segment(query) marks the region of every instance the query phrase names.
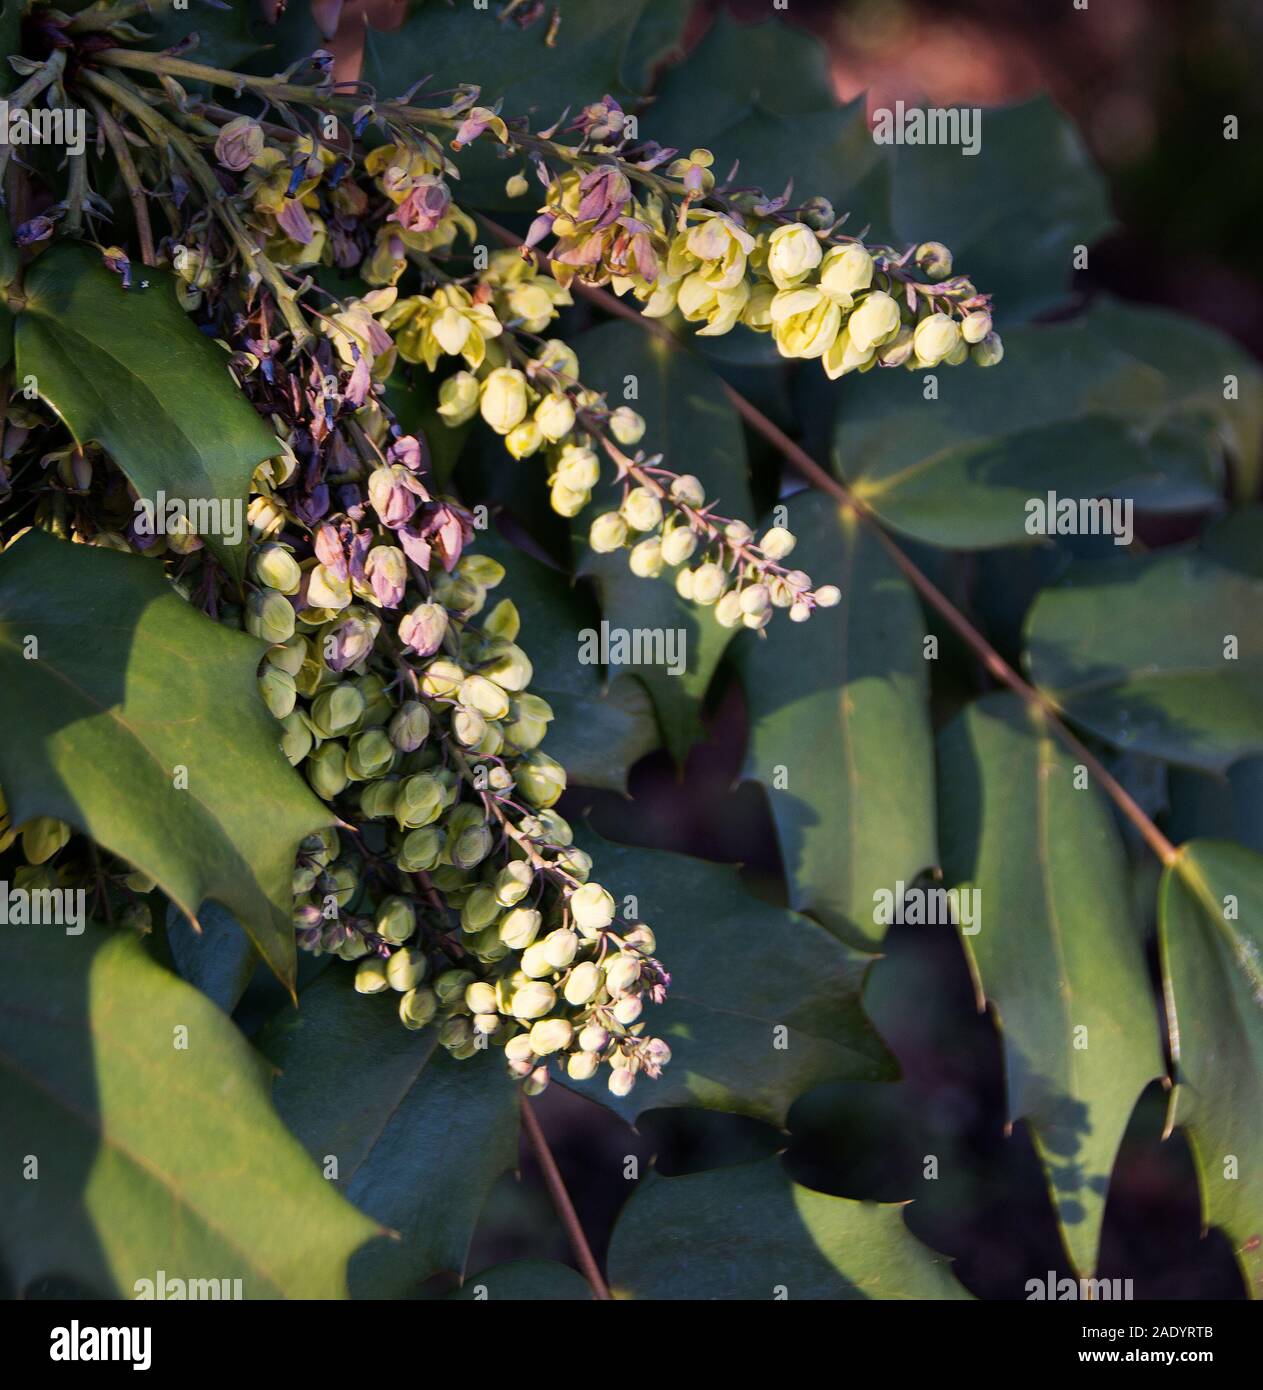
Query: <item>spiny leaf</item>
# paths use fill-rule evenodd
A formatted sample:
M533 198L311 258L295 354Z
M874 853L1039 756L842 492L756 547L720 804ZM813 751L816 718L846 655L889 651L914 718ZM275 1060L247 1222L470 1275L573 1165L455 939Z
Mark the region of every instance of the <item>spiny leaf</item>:
M1075 721L1105 740L1128 751L1220 773L1239 758L1263 751L1263 580L1222 566L1194 551L1177 551L1074 566L1063 583L1040 594L1026 622L1027 659L1033 680Z
M617 1297L652 1299L945 1299L964 1300L970 1297L952 1275L949 1261L918 1242L906 1229L900 1205L880 1205L828 1196L791 1182L778 1157L759 1162L674 1178L650 1174L635 1191L614 1230L608 1264L611 1287Z
M25 276L26 303L16 322L17 376L34 376L40 396L63 418L79 442L99 441L143 498L156 504L159 491L171 500L218 502L220 532L205 535L205 541L238 580L244 573L246 547L245 506L256 465L279 452L277 441L231 380L224 351L197 330L177 302L170 276L159 270L138 268L130 291L85 247L60 244L40 257ZM227 532L239 527L235 540Z
M1247 397L1258 372L1227 341L1178 316L1104 302L1073 322L1003 331L1007 357L996 369L938 373L938 395L926 399L923 372L885 371L847 380L835 439L837 466L858 496L897 530L931 544L963 549L1046 543L1056 517L1045 532L1033 530L1032 501L1118 497L1142 511L1196 510L1218 506L1223 487L1225 445L1234 460L1250 461L1258 451L1257 403L1223 401L1222 374L1231 367L1245 376Z
M414 1032L403 1027L397 1013L397 996L369 997L354 992L353 972L334 965L301 993L298 1012L285 1011L263 1033L259 1046L281 1071L273 1095L282 1118L317 1161L337 1160L336 1185L356 1206L399 1234L399 1241L382 1242L362 1252L351 1267L351 1289L357 1297L398 1297L439 1269L463 1273L472 1234L487 1195L497 1178L516 1162L520 1095L499 1051L457 1062L437 1045L437 1028Z
M859 946L878 942L884 931L874 920L874 892L911 879L936 860L933 808L933 769L922 617L913 594L876 540L848 513L816 492L791 498L787 525L800 540L788 563L806 570L817 584L835 583L843 593L838 607L817 610L805 625L788 623L780 613L761 641L745 635L735 650L750 711L750 743L745 773L766 786L794 908L814 914L835 934Z
M1231 1239L1251 1296L1263 1298L1263 1137L1258 1120L1263 1113L1263 855L1230 843L1202 840L1182 845L1177 860L1165 870L1159 889L1159 936L1176 1065L1176 1085L1170 1121L1186 1129L1196 1159L1206 1223L1220 1226Z
M595 860L593 873L624 907L632 895L637 917L650 925L657 937L657 953L672 976L666 1003L645 1009L646 1031L667 1041L674 1057L657 1081L642 1080L625 1100L612 1097L601 1080L574 1086L632 1121L644 1110L689 1105L745 1114L780 1126L793 1100L812 1086L835 1079L884 1080L894 1075L894 1064L861 1007L864 979L873 958L841 944L808 919L761 902L745 891L733 869L674 854L615 845L587 832L576 837Z
M1009 1122L1026 1118L1046 1173L1071 1262L1083 1276L1094 1271L1111 1169L1135 1102L1147 1083L1165 1070L1140 934L1132 913L1125 852L1109 811L1094 787L1076 785L1076 761L1055 743L1047 725L1008 693L986 697L960 715L940 736L940 817L945 881L977 892L982 912L960 931L980 989L995 1009L1005 1046Z
M8 942L0 986L0 1198L0 1249L19 1290L50 1275L66 1276L97 1295L133 1298L138 1280L168 1277L242 1279L245 1298L345 1298L347 1260L379 1230L327 1184L272 1109L262 1061L215 1005L151 960L132 934L90 925L76 938L34 926ZM25 1175L32 1158L39 1163L37 1182Z
M330 823L331 816L288 765L279 749L278 725L262 701L255 678L263 644L205 618L169 586L158 562L56 539L33 530L0 557L0 721L22 735L0 742L0 776L14 825L43 814L68 822L154 878L187 916L211 897L235 914L276 976L292 987L295 965L291 880L296 849L303 836Z

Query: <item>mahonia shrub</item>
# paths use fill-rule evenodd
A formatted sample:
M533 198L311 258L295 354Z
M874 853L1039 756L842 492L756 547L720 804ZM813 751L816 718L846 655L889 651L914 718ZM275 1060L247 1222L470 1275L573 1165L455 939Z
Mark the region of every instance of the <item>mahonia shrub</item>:
M4 332L17 344L0 459L0 615L14 691L33 733L0 753L0 846L19 894L81 893L111 944L165 928L174 955L179 933L154 910L196 918L206 898L223 903L282 984L342 971L356 995L389 997L400 1027L479 1069L493 1051L523 1093L598 1080L609 1102L648 1108L673 1056L654 1014L672 996L671 961L632 884L606 876L600 850L559 811L567 769L547 750L559 714L536 681L532 652L551 637L524 622L505 548L487 545L497 519L446 464L469 437L516 488L532 490L592 556L619 556L638 581L668 586L697 619L740 636L752 705L811 703L820 644L847 643L856 608L901 582L816 543L809 572L786 506L768 523L738 511L660 444L666 424L595 388L566 325L593 308L638 323L670 350L734 334L746 352L840 381L860 399L885 377L1004 362L991 299L928 226L891 245L815 190L764 191L743 179L740 148L673 148L652 138L653 106L636 113L612 94L531 120L471 74L449 86L423 81L397 95L338 79L326 49L239 61L212 25L206 46L161 24L152 40L138 6L94 6L72 14L36 3L23 18L12 109L81 117L87 142L67 159L8 168ZM47 541L101 566L99 605L136 649L93 688L78 645L33 600ZM190 745L145 703L169 678L197 723L214 697L234 709L233 736ZM123 786L66 771L77 753L63 687L119 717L88 755ZM121 740L133 739L195 806L162 798L135 824ZM877 940L798 883L790 903L813 911L856 953ZM246 767L231 795L203 796L198 779L209 758ZM201 634L164 677L146 663L194 616ZM754 1087L729 1108L782 1124L790 1101ZM197 523L210 504L242 508L243 529ZM956 1288L937 1261L926 1261L922 1296ZM848 517L882 522L881 506L843 497ZM521 565L539 565L545 539L528 534ZM19 659L58 678L40 695ZM913 581L942 612L951 606L913 569ZM162 394L180 378L185 400L167 410ZM517 13L525 44L540 6ZM363 1239L347 1207L345 1244ZM68 368L66 342L92 357Z
M645 1003L661 1002L670 984L649 923L616 924L616 903L555 807L566 772L543 748L552 709L529 689L533 670L513 602L487 603L505 569L477 552L469 507L436 488L425 438L402 431L383 389L400 361L439 375L437 414L449 429L480 417L516 462L537 458L552 510L572 519L606 486L619 500L590 523L594 552L625 551L630 571L649 580L669 574L677 592L726 627L765 628L779 608L796 623L840 601L840 589L789 566L796 536L722 515L697 478L646 452L647 421L584 386L578 355L550 329L579 286L608 286L651 319L678 312L711 337L742 325L771 336L782 356L819 360L829 378L879 367L996 364L1004 354L986 296L953 270L950 250L933 241L899 251L849 235L824 198L799 204L715 181L712 151L680 152L624 135L625 113L613 97L584 108L560 138L507 123L468 86L435 107L343 97L322 51L281 79L255 79L168 55L113 49L80 78L102 131L121 128L181 188L152 259L177 277L181 306L230 349L232 376L277 437L277 454L256 469L248 512L251 553L243 606L196 534L162 537L143 508L118 529L93 503L90 459L72 446L61 451L83 497L58 528L72 539L181 561L171 578L186 598L267 643L259 690L281 725L284 753L338 818L298 848L293 919L300 946L354 963L359 992L397 991L403 1027L437 1026L439 1043L460 1059L495 1044L532 1093L545 1087L554 1058L578 1081L605 1063L616 1096L661 1073L671 1049L646 1031ZM523 163L538 184L540 208L521 244L480 257L476 220L457 200L460 155L482 142ZM187 93L181 81L251 92L292 116L288 126L221 110ZM63 230L46 214L16 227L17 246L39 247ZM326 267L361 281L363 293L337 297L318 283ZM101 252L125 290L138 272L124 246ZM22 836L31 867L51 859L44 829ZM505 192L525 200L532 180L512 173Z

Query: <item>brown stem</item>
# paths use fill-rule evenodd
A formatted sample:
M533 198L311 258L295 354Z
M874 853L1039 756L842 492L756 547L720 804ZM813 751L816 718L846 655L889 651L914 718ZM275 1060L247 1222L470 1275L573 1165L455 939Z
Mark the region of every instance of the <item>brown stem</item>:
M872 530L914 588L937 610L993 676L1044 718L1058 738L1086 767L1164 865L1176 863L1179 852L1120 783L1065 725L1059 706L1010 667L985 638L898 546L866 503L825 470L773 422L741 394L724 381L723 388L728 399L747 424L781 452L804 478L842 503ZM689 349L659 322L651 320L605 290L574 280L573 287L607 313L634 323L680 352ZM519 245L521 239L480 213L483 223L506 244Z
M523 1125L529 1143L542 1172L556 1211L564 1227L580 1270L590 1285L597 1300L612 1301L612 1295L595 1259L560 1172L529 1099L524 1094L521 1109Z

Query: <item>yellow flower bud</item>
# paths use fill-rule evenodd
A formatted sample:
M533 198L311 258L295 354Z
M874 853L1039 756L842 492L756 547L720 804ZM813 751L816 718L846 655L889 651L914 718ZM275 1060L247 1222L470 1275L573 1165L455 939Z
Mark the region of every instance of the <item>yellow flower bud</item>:
M575 413L573 405L568 397L561 393L555 392L547 395L541 400L534 413L534 418L544 438L550 442L557 442L564 438L573 429L575 421Z
M801 283L814 268L821 263L823 254L820 240L811 228L802 223L793 223L776 228L769 236L767 270L777 287L783 289Z
M863 353L882 344L899 330L900 314L898 303L889 295L881 291L876 291L867 295L850 316L846 324L855 351Z
M437 412L449 427L456 427L468 421L478 412L480 391L477 379L470 371L460 371L443 381L439 388L439 402Z
M937 365L954 350L960 337L960 331L955 321L945 314L935 313L922 320L916 327L914 335L914 347L918 365L930 367Z
M526 376L515 368L501 367L493 370L481 384L480 412L484 420L499 434L506 435L526 417L529 405Z
M663 514L661 501L655 492L648 487L640 486L630 490L620 509L620 513L631 529L642 532L656 529L661 523Z
M847 308L854 293L870 287L874 270L873 258L863 246L856 244L831 249L822 262L819 282L822 290L841 299Z
M627 539L628 525L626 520L618 513L611 512L600 515L593 522L589 531L589 544L596 553L610 553L621 548Z
M626 406L620 406L613 411L609 418L609 427L617 442L622 446L631 447L638 443L644 434L646 426L644 419L636 412Z

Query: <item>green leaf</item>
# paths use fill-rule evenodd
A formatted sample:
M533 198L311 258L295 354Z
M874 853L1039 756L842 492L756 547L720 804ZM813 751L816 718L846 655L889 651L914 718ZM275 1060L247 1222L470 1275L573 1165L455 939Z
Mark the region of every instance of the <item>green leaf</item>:
M193 0L191 5L187 3L179 9L167 4L156 5L150 13L136 20L137 26L153 36L149 46L159 49L168 49L183 42L191 35L197 35L196 50L189 55L196 62L213 67L233 69L241 68L246 59L257 57L274 46L275 30L262 17L259 6L251 0L231 0L221 8L213 7L202 0ZM200 84L184 83L194 88Z
M1069 294L1076 246L1089 246L1113 226L1104 183L1073 124L1044 96L1018 106L982 110L980 152L968 156L956 145L893 146L893 217L899 245L934 238L953 251L955 272L967 275L980 290L994 294L997 322L1001 330L1062 304Z
M479 537L478 550L500 561L506 568L506 578L492 594L488 605L506 597L513 601L522 619L520 642L535 668L530 690L546 700L555 713L544 743L545 751L565 767L569 783L625 793L629 768L660 742L650 696L638 680L629 675L616 676L606 687L598 667L578 661L582 632L599 628L600 616L589 594L576 588L567 576L516 548L496 532L490 530Z
M918 1242L903 1224L902 1206L867 1203L825 1195L791 1182L777 1157L758 1162L669 1179L652 1172L638 1187L615 1226L608 1259L609 1280L616 1297L668 1299L810 1300L814 1299L963 1300L971 1297L953 1277L949 1261Z
M547 16L525 28L501 17L501 5L482 10L437 0L411 0L401 27L385 31L366 28L363 77L382 98L395 98L429 75L416 100L426 102L428 93L440 93L465 82L479 85L483 104L493 106L502 101L504 117L529 116L533 130L552 125L567 109L573 114L608 93L627 101L630 94L620 78L625 66L637 82L643 78L646 59L659 48L650 31L637 29L650 0L567 0L551 44ZM507 198L502 187L521 162L501 159L490 135L461 155L461 203L491 210L527 209L527 200Z
M257 640L206 619L169 586L159 563L139 557L55 540L43 531L30 531L0 557L0 723L22 735L0 742L0 777L14 825L43 814L65 820L151 876L189 918L210 897L236 915L270 968L292 988L295 965L291 880L297 844L305 836L332 819L287 763L279 747L278 726L259 696L255 674L264 648Z
M497 1265L469 1278L461 1288L447 1295L447 1299L465 1301L591 1301L593 1296L590 1286L578 1272L568 1266L550 1260L520 1260Z
M855 518L819 493L803 493L789 500L788 527L800 539L788 563L806 570L817 585L836 584L843 593L838 607L818 610L805 625L792 624L779 612L761 641L745 635L735 650L750 713L750 740L744 774L764 784L777 831L792 907L813 914L839 937L861 946L878 943L885 930L874 922L874 892L911 879L936 860L933 802L933 757L928 712L928 666L923 653L923 619L916 599L878 541Z
M572 340L584 385L606 394L611 407L627 403L648 421L641 447L647 454L662 454L664 466L699 478L721 516L750 520L753 510L741 424L717 374L695 357L677 351L631 324L611 321ZM733 633L717 625L712 614L680 599L674 589L674 571L653 580L632 575L625 551L599 556L588 549L587 533L594 516L617 507L618 495L603 480L571 529L579 572L595 580L603 619L613 628L677 634L685 660L684 672L673 675L665 664L633 663L619 669L639 677L651 694L667 748L680 763L701 731L700 704ZM634 379L636 394L628 400L624 389Z
M1165 828L1169 836L1177 843L1196 838L1228 839L1263 854L1263 756L1238 760L1224 775L1216 776L1173 767L1168 774L1169 813Z
M814 37L775 20L744 26L722 13L686 59L663 74L653 103L641 117L641 133L686 152L700 145L715 154L715 177L723 180L734 161L740 161L736 185L761 187L770 194L780 194L792 177L795 204L817 195L831 199L837 213L853 212L845 230L856 233L872 222L885 234L889 221L889 160L868 131L863 98L840 107L830 79L828 50Z
M1199 549L1216 562L1230 569L1234 569L1263 580L1263 506L1253 504L1235 508L1209 527L1199 539Z
M215 1005L150 959L134 935L90 925L74 939L45 928L26 928L9 941L0 986L0 1103L6 1118L0 1134L0 1243L8 1270L19 1289L49 1275L69 1276L86 1289L104 1296L133 1298L138 1280L158 1277L241 1279L245 1298L344 1298L348 1257L378 1229L332 1190L281 1124L269 1101L266 1070L257 1055ZM38 1182L23 1175L31 1156L39 1162Z
M1263 1136L1259 1124L1263 1098L1263 855L1228 843L1198 840L1180 847L1178 860L1164 871L1159 890L1159 942L1172 1026L1177 1082L1170 1121L1185 1128L1197 1161L1205 1221L1223 1228L1231 1240L1252 1298L1263 1296Z
M519 1087L509 1076L500 1051L458 1062L437 1045L437 1030L408 1031L399 1020L396 995L370 997L354 992L354 970L335 964L301 993L298 1011L285 1010L263 1032L258 1045L281 1071L273 1093L280 1116L318 1162L337 1161L336 1185L357 1207L399 1234L399 1241L381 1242L360 1253L351 1270L351 1289L357 1297L398 1297L438 1270L464 1271L471 1238L488 1191L517 1158Z
M644 1079L621 1101L608 1092L604 1079L572 1087L606 1104L632 1123L644 1110L692 1105L742 1114L781 1126L795 1097L826 1080L888 1080L896 1073L893 1062L863 1011L860 999L872 957L843 945L810 920L750 896L733 869L671 853L616 845L582 830L576 838L594 858L593 879L602 883L621 906L633 894L635 916L655 931L658 955L672 976L666 1003L646 1009L646 1031L667 1041L674 1057L657 1081Z
M1248 409L1220 401L1218 414L1212 412L1206 374L1182 360L1204 332L1173 315L1104 304L1075 322L1005 331L1006 358L998 367L982 370L970 366L938 372L938 398L924 399L924 372L876 371L846 383L835 440L838 469L859 496L896 530L932 544L967 549L1040 543L1043 538L1027 531L1029 501L1046 501L1049 492L1074 500L1106 496L1126 497L1140 510L1196 510L1220 505L1224 449L1257 449L1243 423L1241 437L1229 431L1230 411ZM1135 339L1162 346L1143 356ZM1237 353L1237 370L1251 371Z
M81 246L59 245L39 258L25 277L26 304L16 329L17 375L36 377L39 393L66 422L78 442L99 441L144 498L156 503L160 491L170 500L216 502L218 530L204 534L208 545L238 580L244 573L246 550L245 507L256 464L279 452L275 438L233 383L224 351L197 330L178 304L170 277L158 270L139 270L131 291L101 265L100 258Z
M1263 705L1258 698L1263 676L1263 580L1221 566L1193 551L1181 551L1074 566L1063 583L1040 594L1026 622L1028 665L1035 683L1075 721L1106 741L1126 750L1221 774L1236 759L1263 751Z
M249 938L232 914L216 904L207 902L199 912L200 932L172 904L168 904L166 923L167 940L173 962L180 976L217 1004L226 1014L232 1014L249 984L258 963L258 956Z
M620 81L630 92L643 93L649 90L656 67L677 52L683 41L689 18L689 8L675 0L646 0L623 54Z
M944 730L939 739L940 823L945 883L976 891L980 913L960 931L979 992L994 1008L1004 1043L1009 1121L1027 1120L1047 1177L1070 1260L1081 1276L1095 1269L1110 1173L1136 1100L1150 1080L1164 1074L1164 1061L1140 933L1132 911L1125 850L1106 804L1094 787L1075 788L1075 759L1059 747L1047 725L1012 694L988 696L967 708Z
M1153 424L1158 440L1167 440L1173 455L1183 435L1188 447L1217 458L1225 449L1234 465L1233 480L1238 497L1254 497L1263 478L1263 373L1255 359L1228 336L1193 318L1164 309L1130 304L1106 298L1094 304L1090 320L1109 344L1148 370L1137 404L1153 412Z
M364 76L383 97L394 97L431 73L425 91L440 91L461 83L479 83L486 105L504 100L504 116L532 114L551 124L568 105L572 112L610 92L618 93L622 56L648 0L626 0L615 7L600 0L567 0L552 43L547 42L549 25L546 19L523 28L502 18L498 10L446 5L442 0L411 0L402 27L382 32L368 29Z

